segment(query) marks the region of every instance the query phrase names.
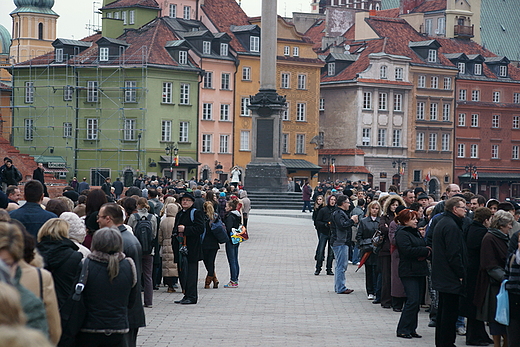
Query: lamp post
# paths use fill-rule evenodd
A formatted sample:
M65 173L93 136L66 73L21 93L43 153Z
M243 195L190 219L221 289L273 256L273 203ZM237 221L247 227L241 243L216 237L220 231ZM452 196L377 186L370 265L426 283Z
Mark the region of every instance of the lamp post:
M397 168L398 178L397 186L400 191L400 187L401 177L404 176L404 171L406 166L406 162L402 159L397 159L392 162L392 164L393 168Z
M475 185L477 185L478 175L477 168L478 167L472 164L470 164L465 166L465 172L470 174L469 179L469 185L470 189L472 192L476 194L477 191L476 188L474 192L473 192L472 183L472 179L476 180Z
M335 173L335 163L336 159L331 155L325 155L322 157L322 161L325 166L326 163L328 170L327 169L328 175L328 179L330 182L331 177L330 176L331 172L334 173Z
M165 149L166 153L166 155L170 155L170 178L173 179L173 172L174 160L173 156L175 156L175 166L178 166L179 162L178 161L178 150L177 146L175 142L171 142Z

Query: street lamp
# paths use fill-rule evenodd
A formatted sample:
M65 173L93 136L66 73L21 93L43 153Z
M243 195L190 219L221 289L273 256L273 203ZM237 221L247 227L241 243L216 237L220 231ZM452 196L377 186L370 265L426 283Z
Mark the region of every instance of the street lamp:
M473 178L476 182L478 179L478 177L477 166L473 165L474 164L470 164L465 166L465 171L466 173L470 173L469 180L469 185L471 191L472 189L472 180ZM473 193L476 193L476 189L475 192Z
M170 155L170 178L173 179L173 170L174 162L176 167L179 165L178 153L178 149L176 144L174 143L176 142L172 142L165 148L166 154L166 155ZM175 161L174 160L174 155L175 157Z
M398 180L397 184L399 191L400 189L401 176L404 176L404 171L406 166L406 162L402 159L397 159L392 162L392 164L393 168L397 168Z
M336 159L330 155L325 155L322 157L322 161L325 166L327 163L328 171L327 169L328 175L328 180L330 180L330 172L335 173L335 163Z

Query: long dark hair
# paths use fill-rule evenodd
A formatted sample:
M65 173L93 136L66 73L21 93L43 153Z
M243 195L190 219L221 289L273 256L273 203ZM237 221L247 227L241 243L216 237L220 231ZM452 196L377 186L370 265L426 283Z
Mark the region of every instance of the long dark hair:
M102 205L108 202L107 199L105 192L104 192L100 189L95 189L91 191L90 191L87 196L86 207L86 215L88 216L93 213L99 211Z

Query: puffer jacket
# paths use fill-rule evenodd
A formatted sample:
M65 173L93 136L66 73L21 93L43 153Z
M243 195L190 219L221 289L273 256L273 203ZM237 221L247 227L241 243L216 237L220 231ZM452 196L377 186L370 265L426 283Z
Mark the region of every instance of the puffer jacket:
M162 264L162 275L165 277L178 277L178 270L177 265L174 261L174 255L171 240L172 233L175 223L175 218L180 208L177 203L171 203L166 206L165 211L166 216L160 224L159 228L158 241L161 246Z

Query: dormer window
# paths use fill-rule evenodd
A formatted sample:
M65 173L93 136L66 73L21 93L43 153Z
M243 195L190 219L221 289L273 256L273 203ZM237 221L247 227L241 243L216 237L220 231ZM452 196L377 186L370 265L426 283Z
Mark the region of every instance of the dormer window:
M506 65L501 65L499 68L499 76L502 77L507 77L507 75L508 69Z
M55 61L59 63L63 62L63 48L57 48L55 51Z
M403 68L396 68L395 71L395 79L398 80L403 80Z
M221 43L220 46L220 56L228 56L228 44L226 43Z
M433 63L437 62L437 50L433 49L429 49L428 52L428 62L433 62Z
M460 74L465 74L465 72L466 64L462 62L459 62L458 65L458 69Z
M107 14L107 18L112 18L113 16L112 12L108 12Z
M251 36L250 39L250 51L253 52L259 52L260 50L260 38L257 36Z
M127 13L126 11L122 11L121 15L122 13L122 17L123 23L125 25L127 25Z
M387 67L386 65L382 65L380 68L380 79L387 79Z
M109 59L109 48L107 47L100 47L99 52L99 60L102 61L108 61Z
M191 8L190 6L184 6L183 11L183 19L188 20L190 20L190 16Z
M211 42L209 41L203 41L203 54L211 54Z
M188 61L187 55L187 51L179 51L179 64L183 65L187 65Z
M130 10L129 13L129 24L131 25L135 24L135 10Z
M299 47L293 47L293 56L295 57L299 57Z
M335 63L333 62L329 63L328 62L327 68L328 66L328 75L331 76L335 75Z
M121 12L117 11L115 12L114 13L114 19L119 19L120 17L120 13Z
M482 73L482 64L475 64L474 67L474 75L481 75Z

